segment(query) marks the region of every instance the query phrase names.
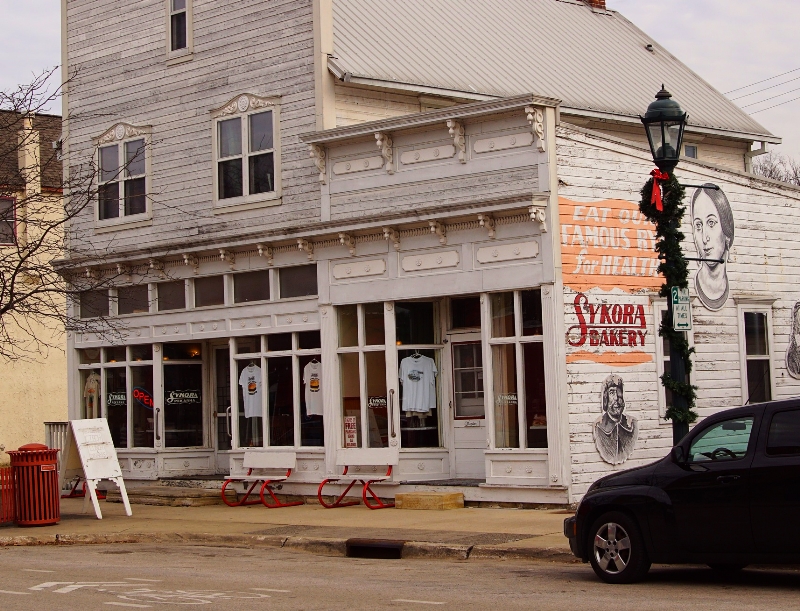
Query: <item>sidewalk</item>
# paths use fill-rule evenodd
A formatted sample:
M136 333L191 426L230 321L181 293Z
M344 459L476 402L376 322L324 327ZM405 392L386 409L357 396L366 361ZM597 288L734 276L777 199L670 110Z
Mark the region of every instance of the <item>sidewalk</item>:
M63 499L60 525L36 528L0 527L0 546L123 543L171 543L239 547L275 547L328 555L345 555L346 540L354 538L405 541L402 558L427 557L458 559L480 558L538 559L561 562L575 562L562 531L562 522L569 512L562 510L531 510L470 508L442 511L427 511L388 509L371 511L362 506L326 509L314 504L278 509L268 509L260 505L232 508L224 506L184 507L133 505L133 517L126 517L122 504L100 501L104 520L97 520L93 512L82 514L83 499Z

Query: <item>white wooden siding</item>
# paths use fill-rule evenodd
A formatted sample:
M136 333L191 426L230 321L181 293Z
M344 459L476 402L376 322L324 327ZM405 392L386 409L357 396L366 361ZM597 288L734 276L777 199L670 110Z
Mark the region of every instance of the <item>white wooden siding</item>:
M722 310L711 313L695 297L694 277L698 264L690 262L690 284L696 353L692 381L698 388L697 410L702 418L721 410L741 405L741 389L747 378L740 370L739 329L736 298L761 297L775 300L772 308L774 352L771 356L775 375L776 399L800 395L800 381L790 377L785 368L785 354L791 333L791 310L800 297L800 190L683 160L676 170L680 181L689 184L715 183L722 188L732 206L736 234L727 267L731 295ZM658 424L658 381L655 356L656 329L649 329L645 351L652 354L654 361L633 367L615 367L583 361L567 364L573 499L582 495L593 481L609 472L645 464L666 455L672 443L671 425ZM653 165L646 153L610 140L563 127L558 134L559 196L579 201L615 199L639 202L639 193ZM639 419L639 442L627 463L614 467L601 461L592 436L592 426L601 414L601 384L611 372L620 375L625 383L626 413ZM685 256L697 257L688 210L683 224ZM652 306L648 295L624 295L625 301L645 303L648 317L652 321ZM612 301L621 299L620 291L592 291L593 298ZM565 286L565 313L569 324L574 293ZM694 189L687 189L687 210ZM574 349L567 345L568 358Z
M315 129L312 0L242 0L232 3L203 0L194 1L194 59L174 66L166 66L165 4L159 0L149 0L132 4L104 2L100 0L70 0L67 13L69 68L79 72L70 87L70 163L73 167L90 159L93 151L92 139L119 121L153 127L152 174L148 176L148 192L153 199L153 225L94 235L93 206L72 224L76 237L99 249L155 248L192 241L212 231L217 239L263 228L274 228L319 219L320 194L315 169L306 148L295 135ZM269 208L214 214L212 187L212 111L242 92L281 98L282 169L283 204Z

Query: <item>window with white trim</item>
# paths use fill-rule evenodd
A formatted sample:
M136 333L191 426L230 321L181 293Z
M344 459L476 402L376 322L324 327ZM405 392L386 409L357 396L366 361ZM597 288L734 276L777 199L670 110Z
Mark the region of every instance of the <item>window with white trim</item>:
M14 198L0 198L0 245L10 245L16 243L16 202Z
M771 308L748 306L740 307L740 344L741 350L743 399L745 403L757 403L772 400L774 395L773 388L774 374L771 361L772 343Z
M686 144L684 147L684 156L689 158L698 159L698 145Z
M492 376L487 382L491 385L492 408L494 423L494 448L548 448L547 429L542 301L540 288L531 290L496 293L489 295L487 317L490 324L489 348L492 366Z
M147 146L145 137L137 137L98 147L99 182L98 191L98 217L99 221L145 214L148 210L146 186L146 150Z
M251 95L241 95L219 111L214 123L215 187L215 199L218 206L233 206L277 200L280 196L279 125L278 107L271 101Z
M656 343L657 382L658 388L659 420L662 424L670 422L665 419L666 412L672 405L672 395L671 391L665 388L661 380L661 376L665 373L670 371L671 362L670 359L670 343L668 339L658 335L658 330L661 324L666 318L668 314L668 309L665 301L654 303L655 321L654 331ZM693 332L688 332L688 340L690 348L694 346L693 336ZM688 383L692 380L688 373L685 381Z
M173 52L187 49L189 45L189 4L190 0L168 0L169 13L170 51Z

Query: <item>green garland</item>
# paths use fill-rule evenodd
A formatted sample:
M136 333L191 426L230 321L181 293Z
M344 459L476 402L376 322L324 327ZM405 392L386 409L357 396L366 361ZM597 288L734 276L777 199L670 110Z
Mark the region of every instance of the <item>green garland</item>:
M660 290L660 296L671 299L671 287L688 288L688 268L681 245L684 235L680 230L682 219L686 209L684 205L685 189L679 183L674 174L670 174L668 181L660 181L663 186L663 211L659 211L655 204L651 203L653 184L652 178L646 183L641 192L640 211L646 218L655 224L657 240L656 247L660 261L658 272L664 276L665 281ZM698 414L694 411L697 387L681 381L674 380L668 371L661 378L664 387L685 400L686 408L671 406L667 411L665 417L670 420L689 424L697 420ZM686 367L687 375L691 373L692 367L691 358L694 348L690 348L685 333L675 331L672 326L672 320L660 323L659 336L667 339L682 357Z

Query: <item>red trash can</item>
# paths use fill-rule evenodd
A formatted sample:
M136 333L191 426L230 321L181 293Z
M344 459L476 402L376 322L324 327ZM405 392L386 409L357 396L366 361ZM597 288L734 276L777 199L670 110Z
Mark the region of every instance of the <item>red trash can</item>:
M50 449L42 444L28 444L15 451L7 451L11 458L15 493L16 524L23 526L40 526L58 524L60 520L60 499L58 482L59 478L57 462L58 449Z

